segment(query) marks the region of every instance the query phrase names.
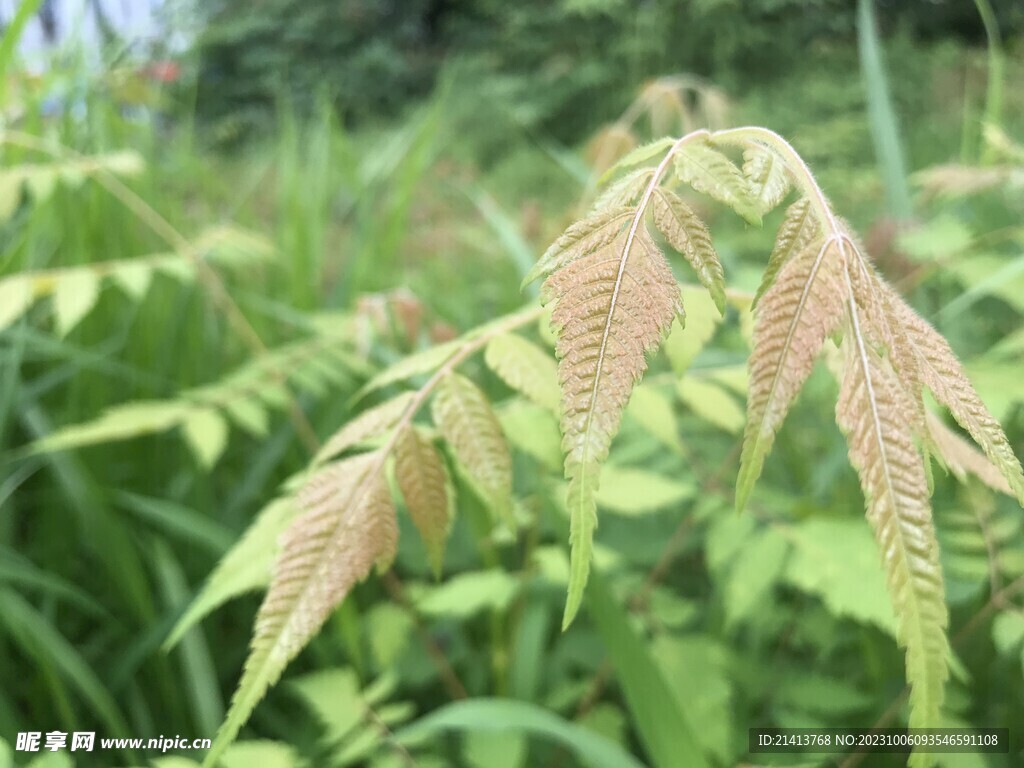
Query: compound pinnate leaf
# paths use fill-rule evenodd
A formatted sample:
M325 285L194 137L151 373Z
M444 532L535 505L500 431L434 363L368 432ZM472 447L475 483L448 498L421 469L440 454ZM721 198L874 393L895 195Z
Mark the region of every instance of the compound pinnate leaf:
M658 346L676 316L682 314L679 287L666 261L644 225L642 209L635 212L629 229L622 229L619 219L592 219L588 230L592 236L562 255L559 268L543 284L544 300L555 302L551 321L558 334L559 380L562 390L562 424L565 472L570 481L568 495L572 551L569 595L564 621L567 626L579 608L588 573L596 515L596 495L600 465L605 459L634 385L647 367L645 354Z
M303 512L281 536L281 548L269 590L258 613L250 654L228 714L203 765L213 767L225 748L231 743L269 687L275 683L287 665L318 631L333 609L341 603L354 585L368 575L374 564L387 568L396 553L398 533L394 507L383 471L386 456L373 451L332 464L316 474L298 495Z

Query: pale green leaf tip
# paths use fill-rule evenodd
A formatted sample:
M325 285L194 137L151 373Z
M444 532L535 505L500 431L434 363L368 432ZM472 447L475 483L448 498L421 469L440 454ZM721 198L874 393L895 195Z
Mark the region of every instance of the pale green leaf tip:
M583 588L582 586L574 590L570 587L565 608L561 627L561 631L564 632L570 627L579 611L582 601Z
M543 272L539 264L534 266L521 282L519 290L522 292L525 288L536 280Z
M727 302L725 294L723 290L716 286L714 289L709 290L710 295L721 316L725 318L726 312Z
M744 206L742 210L737 209L737 213L748 223L753 226L760 228L763 226L763 220L761 215L756 210L747 208Z
M735 509L737 514L742 514L751 494L753 487L755 481L749 477L749 473L745 467L741 467L740 472L737 478L737 484L735 496Z

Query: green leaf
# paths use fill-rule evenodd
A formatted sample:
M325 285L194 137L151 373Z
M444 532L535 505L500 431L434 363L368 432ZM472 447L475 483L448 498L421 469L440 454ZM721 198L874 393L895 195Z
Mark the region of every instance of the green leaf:
M0 627L21 650L23 654L38 661L39 665L50 667L75 688L94 715L113 736L127 737L127 727L116 702L97 674L80 653L54 626L50 621L38 612L19 595L11 590L0 587Z
M682 765L692 768L710 768L699 743L689 711L680 707L678 699L670 687L667 676L656 664L650 648L636 631L629 615L614 599L603 577L598 573L592 573L590 578L588 607L611 661L641 742L656 768L677 768Z
M635 421L660 442L679 454L683 454L683 444L679 434L678 422L671 400L659 390L650 385L635 388L624 414Z
M682 146L675 156L675 165L676 173L681 181L688 184L698 192L707 195L729 207L753 226L761 226L761 215L750 195L750 186L740 169L727 157L707 143L691 143Z
M503 432L513 446L536 459L546 468L554 472L561 472L562 466L561 435L559 431L557 419L547 408L517 399L500 408L496 413Z
M148 290L153 277L154 267L152 263L142 263L135 261L128 261L117 264L110 274L114 282L125 291L132 300L139 301L144 297Z
M501 731L477 731L466 732L463 744L463 757L470 768L521 768L527 756L527 742L520 733Z
M90 267L64 271L56 279L53 295L53 306L56 330L59 336L66 336L94 306L98 298L100 286L100 277Z
M364 720L367 710L367 704L360 689L359 679L354 670L347 668L333 668L314 672L289 681L287 685L301 697L325 729L324 741L328 743L339 742L354 731Z
M899 129L891 97L878 33L875 27L873 0L859 0L857 20L858 42L862 74L867 93L868 116L879 169L884 179L888 209L895 218L906 220L912 217L912 208Z
M299 764L298 755L292 746L283 743L265 740L254 740L237 742L227 749L220 759L220 768L251 768L255 766L262 768L295 768Z
M1015 652L1024 641L1024 616L1017 612L1011 610L1000 612L993 621L992 630L993 641L997 650L1005 656Z
M461 340L455 340L436 345L404 357L392 365L377 374L359 390L352 400L358 401L367 394L388 385L402 381L418 375L432 372L438 368L460 348L465 343Z
M519 592L521 582L513 576L503 571L495 570L462 573L437 586L426 588L421 598L415 601L417 609L427 615L467 618L485 609L504 611Z
M164 431L184 421L192 411L192 405L178 401L138 401L113 407L94 420L61 428L31 444L28 449L34 453L59 451L94 444L127 439L141 435Z
M511 387L557 415L560 408L561 394L558 384L557 366L550 354L516 334L500 334L492 339L486 347L485 358L487 365Z
M878 567L878 550L869 528L862 519L810 519L788 530L788 535L793 544L792 553L785 572L785 580L802 590L819 596L832 614L871 623L893 636L896 632L895 618L886 587L884 571Z
M674 480L644 469L617 466L609 463L603 470L603 482L597 494L598 505L607 510L627 515L638 515L664 508L676 506L686 499L692 498L696 490L695 486L691 483Z
M28 310L34 300L31 278L21 275L16 275L0 280L0 332L6 328Z
M766 603L766 599L781 576L789 553L789 544L785 538L770 528L762 534L746 541L738 553L726 580L724 598L726 613L726 625L730 627L753 614Z
M556 742L572 752L581 763L589 768L645 768L642 764L617 745L534 704L511 700L477 698L446 705L395 733L395 739L400 743L411 745L445 731L480 732L506 732L523 733Z
M733 709L732 692L729 680L731 675L725 650L711 637L698 635L664 636L655 639L652 645L652 654L680 709L684 712L700 746L721 765L729 765L733 756L734 728L729 714Z
M730 433L736 434L742 430L746 420L745 415L736 400L715 382L691 375L683 379L677 386L677 392L680 400L705 421Z
M201 409L189 413L182 425L183 431L186 441L202 467L208 470L215 464L227 446L228 432L228 426L223 416L214 409Z
M723 319L708 292L692 285L681 286L682 301L685 312L685 327L677 320L664 344L665 350L676 376L682 376L711 339Z
M266 437L269 429L269 417L265 408L256 400L243 397L236 397L224 403L224 409L230 418L241 428L258 438Z
M62 752L51 752L40 755L27 764L25 768L73 768L74 764L71 758L66 754Z
M515 527L511 504L512 496L512 475L511 458L499 423L486 395L474 384L463 376L454 373L446 376L439 386L432 403L433 418L459 463L465 469L469 479L497 518Z

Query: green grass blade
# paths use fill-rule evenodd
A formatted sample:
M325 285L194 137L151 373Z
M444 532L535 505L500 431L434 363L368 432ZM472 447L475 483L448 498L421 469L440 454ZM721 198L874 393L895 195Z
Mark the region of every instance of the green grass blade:
M876 154L885 187L889 210L894 217L901 220L908 220L912 215L911 199L907 182L906 168L897 120L893 106L880 43L875 23L873 0L858 0L858 43L863 78L866 90L869 121Z
M536 705L514 700L478 698L449 704L395 733L395 738L399 743L412 744L444 731L479 732L511 731L528 734L557 742L572 751L587 768L645 768L642 764L616 744L580 726L570 722Z
M52 624L17 594L8 589L0 589L0 624L27 655L44 658L57 669L60 673L79 693L112 736L125 737L129 735L125 721L115 701L103 684L99 676L66 638L57 631Z
M602 575L592 571L588 588L588 607L614 667L640 739L656 768L676 768L682 764L692 768L710 768L699 746L685 712L680 709L670 687L655 662L648 645L635 629L630 616L616 601Z

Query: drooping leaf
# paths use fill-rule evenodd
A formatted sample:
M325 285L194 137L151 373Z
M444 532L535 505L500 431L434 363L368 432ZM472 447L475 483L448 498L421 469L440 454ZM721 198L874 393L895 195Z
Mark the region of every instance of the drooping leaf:
M1024 505L1024 473L998 421L992 416L968 379L959 361L946 340L889 288L883 284L880 288L883 292L883 299L895 325L902 329L909 347L900 361L906 368L915 363L922 382L941 404L948 408L954 418L972 437L984 451L992 463L1002 474L1020 503Z
M786 414L811 371L816 357L827 337L840 326L842 314L837 305L845 292L840 282L842 255L833 240L822 243L811 241L804 250L783 265L776 280L763 296L755 311L754 347L748 363L750 372L747 417L739 473L736 484L736 509L743 508L762 469L765 457Z
M933 414L929 412L926 417L926 427L931 440L931 444L936 450L939 458L943 463L959 480L964 481L968 474L975 476L992 489L1013 496L1013 491L1006 479L982 452L947 426Z
M946 628L948 621L941 568L922 459L914 443L913 423L906 416L914 410L887 360L880 358L864 336L860 315L852 301L849 325L849 345L836 411L837 422L847 437L851 462L858 473L866 500L868 518L880 547L890 595L897 618L897 640L906 650L907 679L911 687L911 727L939 727L944 687L948 674Z
M444 462L434 445L415 428L411 426L404 429L398 439L395 450L396 477L411 518L425 544L429 562L434 573L439 577L443 566L445 544L451 525L452 508L450 496L450 483Z
M452 373L445 376L438 388L432 404L432 411L434 420L458 461L466 470L470 479L494 513L514 528L511 505L512 483L511 457L499 423L485 394L473 383L460 375Z
M485 350L485 360L488 366L512 388L522 393L538 404L547 408L557 414L560 406L560 393L557 381L557 366L549 354L532 343L515 334L500 334L491 339Z
M352 587L369 573L375 562L381 569L389 566L396 552L398 533L394 509L383 471L385 456L376 451L336 462L317 473L299 494L303 513L293 521L281 539L281 552L275 564L271 584L257 617L249 658L226 718L203 764L208 768L214 766L223 750L233 741L255 707L290 662L320 628L333 609L342 602Z
M725 314L725 286L723 269L713 246L709 231L699 216L671 191L663 188L657 188L652 195L650 204L653 222L672 247L685 257L712 298L720 314Z
M571 580L565 615L566 626L577 612L588 573L596 514L595 500L600 464L604 461L635 383L646 369L646 353L657 348L676 316L682 313L679 288L669 266L644 225L642 210L637 210L628 229L622 229L623 215L593 217L573 227L555 243L563 243L556 257L534 270L540 273L553 270L543 285L543 300L555 302L551 321L558 333L559 380L562 390L562 426L571 528Z

